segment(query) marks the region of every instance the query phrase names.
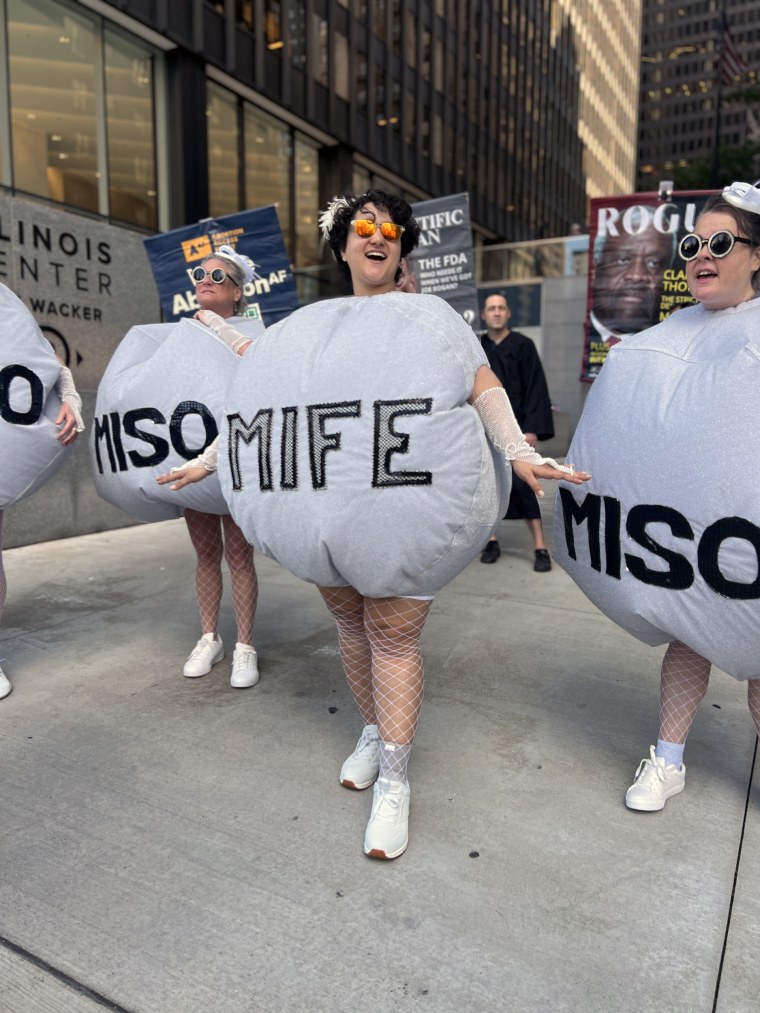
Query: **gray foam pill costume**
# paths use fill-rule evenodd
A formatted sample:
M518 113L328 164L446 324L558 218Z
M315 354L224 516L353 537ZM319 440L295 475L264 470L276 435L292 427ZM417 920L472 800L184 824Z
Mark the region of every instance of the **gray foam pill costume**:
M4 285L0 284L0 312L3 322L0 350L0 510L5 508L33 493L53 475L67 458L72 448L63 446L57 439L58 427L54 424L62 405L55 388L61 369L51 345L44 337L31 313L19 298Z
M486 541L507 506L511 471L489 445L477 414L467 403L477 370L487 362L478 341L459 315L437 296L391 293L376 296L335 299L303 308L272 327L245 353L228 395L220 449L220 478L233 516L251 543L306 580L326 586L350 585L370 597L433 595L468 564Z
M240 359L210 329L192 318L185 318L176 323L134 326L125 336L112 357L99 386L90 447L96 489L101 497L141 521L155 521L179 517L185 507L213 514L229 514L216 475L178 491L157 484L156 477L195 458L216 437L227 387L239 368ZM252 339L264 331L260 320L234 318L229 323Z
M593 477L583 489L561 487L556 498L553 543L555 557L593 602L614 621L641 640L652 645L678 639L738 679L760 678L760 487L753 461L760 421L760 300L753 300L728 309L710 312L700 305L681 310L658 325L615 345L591 391L567 457L581 462Z

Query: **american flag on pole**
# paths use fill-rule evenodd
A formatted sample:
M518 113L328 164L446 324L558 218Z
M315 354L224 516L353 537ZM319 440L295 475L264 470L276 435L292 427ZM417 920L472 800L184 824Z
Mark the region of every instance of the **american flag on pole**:
M719 63L720 83L729 86L737 85L750 68L739 53L728 26L724 21L723 25Z

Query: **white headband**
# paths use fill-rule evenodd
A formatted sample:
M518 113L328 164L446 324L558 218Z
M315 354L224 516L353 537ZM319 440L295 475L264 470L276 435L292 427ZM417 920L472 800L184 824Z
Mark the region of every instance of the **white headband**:
M728 186L723 189L722 195L725 200L732 205L745 211L756 214L760 214L760 189L757 189L756 185L737 181Z
M239 254L233 247L226 245L222 245L217 249L213 255L229 260L236 264L240 269L244 278L244 283L249 283L253 280L254 274L254 265L252 260L246 256Z

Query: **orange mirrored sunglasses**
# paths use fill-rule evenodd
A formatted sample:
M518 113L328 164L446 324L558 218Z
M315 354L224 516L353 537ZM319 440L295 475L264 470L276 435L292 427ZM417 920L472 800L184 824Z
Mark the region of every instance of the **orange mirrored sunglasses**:
M363 219L353 220L351 224L357 236L361 238L368 238L375 234L376 229L378 228L377 223L371 220ZM381 234L385 239L396 241L400 239L405 229L403 227L392 222L384 222L379 225Z

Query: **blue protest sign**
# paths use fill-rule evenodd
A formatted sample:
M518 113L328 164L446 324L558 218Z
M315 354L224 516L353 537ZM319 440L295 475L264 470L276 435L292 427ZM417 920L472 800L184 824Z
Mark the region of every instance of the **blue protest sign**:
M254 279L244 288L248 304L244 315L262 318L267 326L287 316L299 306L292 270L284 244L275 206L270 205L203 221L151 237L144 240L165 317L171 322L195 313L199 307L196 300L190 273L204 258L213 254L220 246L229 245L254 262Z

